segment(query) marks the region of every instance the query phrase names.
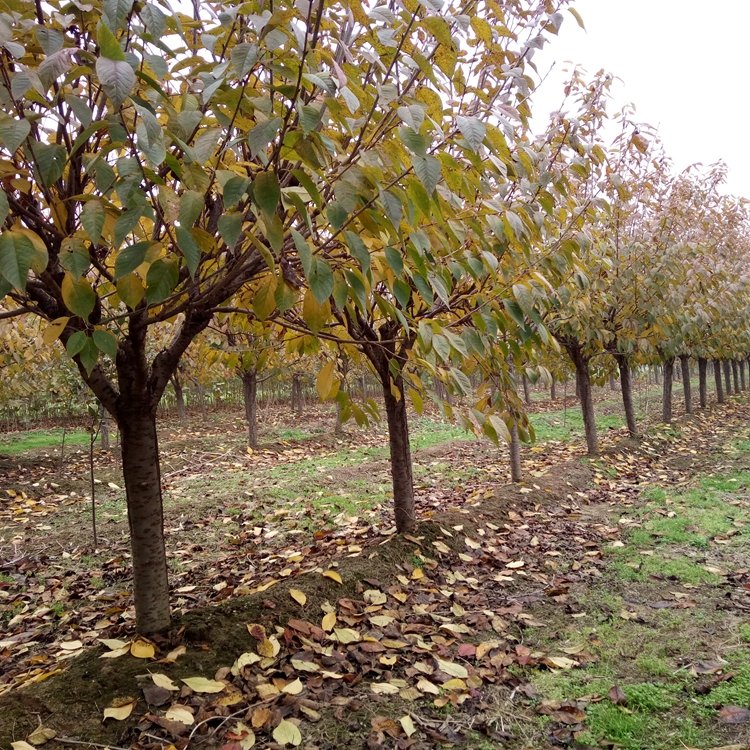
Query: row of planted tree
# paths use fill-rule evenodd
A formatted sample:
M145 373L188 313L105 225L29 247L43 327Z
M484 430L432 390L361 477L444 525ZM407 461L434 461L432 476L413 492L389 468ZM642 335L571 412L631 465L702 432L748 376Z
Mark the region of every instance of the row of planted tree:
M589 377L606 355L615 358L626 395L633 367L680 358L744 360L749 351L747 211L744 202L721 194L722 166L674 175L654 133L634 123L631 111L607 114L609 77L572 75L560 110L539 133L531 130L536 53L563 23L568 0L459 1L363 5L357 0L194 4L193 17L163 0L55 0L35 4L11 0L0 10L0 169L0 291L5 382L55 362L50 348L62 345L86 384L118 424L132 544L137 625L144 633L165 629L170 621L156 424L158 402L188 356L209 369L228 359L252 389L267 368L302 359L315 374L318 393L361 422L375 415L375 406L347 398L346 368L368 366L380 384L389 431L397 528L409 531L415 522L406 402L419 410L430 395L452 416L491 438L514 442L532 438L516 384L525 377L558 377L563 351L576 370L591 452L596 450ZM30 357L19 343L32 337L41 345ZM448 403L447 395L461 396L462 410Z

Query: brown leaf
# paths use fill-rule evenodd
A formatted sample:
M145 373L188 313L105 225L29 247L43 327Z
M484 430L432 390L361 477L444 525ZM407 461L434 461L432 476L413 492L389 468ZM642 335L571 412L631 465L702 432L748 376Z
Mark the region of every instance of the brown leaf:
M723 707L719 710L718 715L719 721L726 724L741 724L750 722L750 709L742 707L729 705Z
M614 685L608 692L608 696L612 702L616 705L627 705L627 698L624 692L618 685Z

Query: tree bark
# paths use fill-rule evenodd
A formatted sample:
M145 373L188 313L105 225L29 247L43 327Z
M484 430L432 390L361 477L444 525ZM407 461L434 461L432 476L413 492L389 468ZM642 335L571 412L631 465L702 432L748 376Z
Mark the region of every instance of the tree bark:
M725 403L725 399L722 382L721 362L718 360L713 360L716 394L718 403L722 404Z
M257 413L257 371L253 369L248 371L242 371L243 397L244 408L248 433L248 446L255 450L258 446Z
M303 411L302 398L302 393L301 376L295 372L292 379L292 411L297 416L302 416Z
M632 383L631 372L628 360L626 356L618 353L615 357L620 375L621 388L623 404L629 436L630 438L634 439L638 438L634 404L632 394Z
M707 388L707 360L704 358L698 358L699 384L699 388L700 408L706 408L708 403Z
M509 447L510 455L510 464L511 478L512 482L517 483L522 482L521 453L521 446L517 422L514 415L510 430L511 439Z
M100 445L101 449L105 451L110 451L110 415L100 402L100 416L99 423Z
M396 528L399 533L411 532L415 527L416 521L412 465L406 404L403 380L400 376L394 383L394 390L399 391L400 399L392 392L390 373L386 370L381 376L388 427L391 470L395 509Z
M727 397L732 395L731 368L728 360L723 360L722 365L724 377L724 390Z
M531 405L532 402L531 399L529 383L528 379L525 373L522 373L522 381L524 397L524 403L527 405Z
M654 365L652 369L653 369L654 381L657 386L661 383L660 374L660 369L658 365Z
M585 355L577 342L564 344L575 367L577 388L580 393L580 400L588 454L592 456L598 455L599 449L589 370L589 359Z
M550 400L554 401L557 397L556 388L556 384L557 386L556 380L554 376L553 375L551 380L550 387Z
M737 361L734 358L731 362L731 367L733 379L734 393L738 394L740 393L739 374L738 370L739 370Z
M739 368L740 380L740 387L742 391L746 391L745 367L745 360L740 360L738 364Z
M682 383L686 414L693 414L691 385L690 378L690 373L689 356L685 355L681 355L680 358Z
M611 373L609 376L609 385L610 391L614 391L613 392L617 390L617 385L615 376Z
M180 421L185 421L186 417L186 408L183 388L177 373L175 372L171 378L171 382L175 393L177 416Z
M662 421L667 424L670 424L672 420L672 395L673 381L674 359L675 358L671 357L664 361L663 373L662 408Z
M137 630L141 633L153 633L165 630L170 626L169 593L166 554L163 530L163 511L155 408L131 398L130 405L118 411L118 426L120 430L123 472L126 493L133 565L134 592Z

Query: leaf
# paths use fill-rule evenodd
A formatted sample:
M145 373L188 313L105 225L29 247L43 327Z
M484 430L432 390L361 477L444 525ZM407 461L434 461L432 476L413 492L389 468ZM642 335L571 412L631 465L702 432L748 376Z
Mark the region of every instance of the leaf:
M12 155L16 152L29 135L31 129L30 122L26 119L17 120L9 118L3 118L0 122L0 142L8 151Z
M440 162L433 156L427 156L425 157L413 156L413 163L414 171L430 197L434 192L441 176L441 169Z
M34 745L42 745L57 736L57 732L53 729L42 726L40 726L32 732L27 738L28 742Z
M336 628L334 631L334 635L339 642L344 645L361 641L361 637L358 632L350 628Z
M11 743L12 750L36 750L36 748L32 745L27 742L22 740L18 740Z
M116 357L118 348L118 342L115 336L110 332L98 329L95 329L92 334L92 339L98 350L109 356L114 361Z
M201 251L196 241L192 229L180 226L175 229L177 243L185 258L187 266L191 276L194 277L201 258Z
M272 734L274 741L282 745L286 745L299 746L303 740L299 729L296 724L288 720L284 719L279 724L273 731Z
M578 662L567 657L558 657L548 656L543 659L543 663L551 668L556 669L568 670L578 665Z
M269 172L262 172L258 174L253 182L253 200L263 213L267 215L274 214L279 203L281 194L279 182L276 174Z
M137 658L146 659L154 658L155 654L155 648L153 644L143 639L137 639L130 645L130 651L131 655Z
M111 706L104 709L103 716L105 720L109 718L119 721L123 721L131 715L136 703L135 699L131 701L122 705Z
M6 279L13 287L19 290L25 290L28 275L34 255L34 249L30 240L19 232L11 231L0 234L0 275Z
M302 606L306 605L307 600L307 596L302 590L292 588L289 591L290 596L298 603Z
M729 705L721 708L718 713L718 718L721 723L728 724L741 724L750 722L750 709L744 707Z
M119 109L130 94L136 82L136 75L129 63L123 60L115 60L104 57L99 57L96 62L96 72L103 89L111 101L114 109Z
M153 681L155 685L169 691L179 691L180 688L170 679L167 675L159 673L152 673L151 676Z
M316 389L321 400L325 401L335 396L338 389L338 383L335 379L336 364L335 360L330 360L321 368L316 380Z
M105 219L105 212L101 201L95 199L90 200L85 203L81 212L81 224L86 232L92 244L96 245L100 241Z
M293 695L298 695L303 692L304 688L303 682L298 678L293 681L289 683L283 688L281 692L286 694Z
M274 635L270 637L260 641L257 647L258 654L267 658L272 658L277 656L280 651L280 644L278 640Z
M61 649L68 651L75 651L83 648L83 644L81 640L73 640L59 643Z
M179 722L186 726L191 726L194 722L194 716L188 707L180 704L174 704L166 711L165 718L171 721Z
M335 612L330 612L325 614L321 622L321 626L324 631L328 632L332 631L335 626L337 618Z
M468 672L466 668L459 664L443 660L435 656L435 659L439 670L450 676L462 679L466 679L468 676Z
M608 692L608 696L612 703L616 705L627 705L627 697L622 688L615 684Z
M399 719L399 721L404 731L409 738L416 732L416 728L412 719L410 715L407 714Z
M372 692L378 695L392 695L397 694L401 691L399 687L390 683L372 683L370 687Z
M180 680L197 693L217 693L221 692L226 688L226 684L224 682L208 679L204 677L191 677Z
M460 131L469 146L474 152L478 152L486 134L486 129L484 124L479 119L472 117L457 116L456 121Z
M334 570L327 570L322 573L323 576L335 581L340 584L343 584L343 580L339 573Z

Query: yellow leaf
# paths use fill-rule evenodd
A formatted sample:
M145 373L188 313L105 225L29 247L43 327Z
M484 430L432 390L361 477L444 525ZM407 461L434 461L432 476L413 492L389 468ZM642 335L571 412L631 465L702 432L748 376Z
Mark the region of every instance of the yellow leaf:
M338 390L338 382L335 378L336 360L329 360L322 368L319 373L316 380L316 389L321 400L324 401L334 398Z
M304 690L304 686L300 679L298 678L293 681L289 683L283 688L281 692L286 694L293 695L298 695Z
M517 569L521 568L525 566L525 562L522 560L517 560L506 564L505 567L509 569Z
M333 570L327 570L322 573L323 576L335 581L340 584L344 583L339 573Z
M423 678L418 681L417 685L417 689L424 693L435 695L440 695L440 688L428 680Z
M371 683L371 689L373 693L380 695L398 694L400 690L398 686L387 683Z
M144 659L149 659L155 657L155 647L149 642L143 639L137 639L130 645L130 652L133 657Z
M346 644L358 642L361 640L360 634L355 630L348 628L338 628L334 630L334 635L341 644Z
M451 662L442 660L436 657L435 658L439 670L453 677L464 679L468 677L468 672L466 668L461 665Z
M549 656L542 661L551 668L555 668L565 670L571 669L579 664L578 662L572 659L565 657L555 657Z
M159 663L173 663L182 655L186 654L186 648L184 645L180 645L168 653L167 656L160 660Z
M261 700L267 700L275 697L280 694L280 690L274 685L270 683L258 683L255 688L258 695Z
M387 596L382 591L375 589L369 589L364 592L363 597L365 602L372 605L378 605L385 604L387 600Z
M394 621L394 617L383 615L378 616L373 616L369 618L370 623L376 627L382 628L386 627Z
M452 678L440 686L445 690L454 691L463 691L467 689L466 683L461 679L456 678Z
M116 287L118 295L124 304L131 308L135 308L145 296L145 287L142 281L137 274L131 272L118 279L116 283Z
M213 680L202 677L191 677L182 679L182 681L195 692L200 693L218 693L222 691L226 688L226 684L223 682Z
M411 576L412 580L420 580L425 577L424 576L424 571L420 568L415 568L412 572Z
M194 724L194 717L190 709L186 706L179 704L174 704L166 711L165 718L171 721L179 722L187 726Z
M111 718L120 721L127 719L132 712L136 702L134 700L119 706L112 706L104 709L103 716L104 719Z
M83 643L79 640L74 640L59 643L61 649L68 651L73 651L83 648Z
M12 750L37 750L34 746L25 741L20 740L11 743Z
M257 653L262 656L269 658L277 656L280 651L280 644L278 640L275 636L271 636L271 637L261 641L258 645L257 649Z
M99 639L100 642L106 646L111 650L118 650L122 648L127 646L129 648L130 643L121 640L115 639Z
M321 623L321 626L324 631L330 632L335 626L337 618L335 612L330 612L323 616Z
M307 598L306 594L302 590L292 588L289 591L290 596L298 603L302 606L306 605Z
M282 720L274 730L272 734L274 741L282 745L286 745L299 746L302 741L302 737L299 728L292 722L288 720Z
M178 691L179 688L167 675L159 673L153 673L151 676L154 684L160 687L169 691Z
M40 726L31 733L27 738L28 742L34 745L41 745L54 738L57 734L55 730L46 727Z
M416 732L416 728L410 715L406 715L401 717L399 721L407 736L410 737Z
M62 332L70 319L69 317L60 317L50 322L47 326L42 337L45 344L49 346L54 343Z

